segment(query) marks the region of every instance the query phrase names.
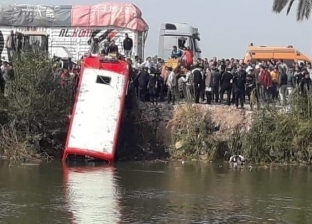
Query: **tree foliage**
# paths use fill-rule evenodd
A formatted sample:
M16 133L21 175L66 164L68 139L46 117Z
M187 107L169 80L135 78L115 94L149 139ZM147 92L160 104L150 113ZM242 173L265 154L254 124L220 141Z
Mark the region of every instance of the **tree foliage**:
M312 5L312 0L297 0L298 4L297 9L297 20L300 21L304 20L305 19L309 19L311 13ZM276 13L280 13L286 8L287 8L287 12L286 10L287 15L288 15L292 8L294 3L295 3L295 0L274 0L273 5L273 11Z
M0 137L0 150L11 157L16 156L23 156L33 154L53 154L62 149L68 121L68 116L72 102L73 87L69 86L62 88L60 86L59 70L53 67L52 61L46 57L44 53L37 53L27 52L18 57L13 60L15 79L7 81L6 86L6 97L2 101L1 109L6 112L0 113L1 128L3 133Z

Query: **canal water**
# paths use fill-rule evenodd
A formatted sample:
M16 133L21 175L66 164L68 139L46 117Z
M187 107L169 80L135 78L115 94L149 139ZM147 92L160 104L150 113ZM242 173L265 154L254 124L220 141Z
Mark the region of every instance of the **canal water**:
M153 223L223 223L227 224L234 223L312 223L312 174L308 167L259 168L236 170L230 169L227 164L167 163L120 163L113 166L75 166L65 167L56 162L51 164L9 166L5 162L0 162L0 224L54 224L58 223L63 224L71 223L76 224Z

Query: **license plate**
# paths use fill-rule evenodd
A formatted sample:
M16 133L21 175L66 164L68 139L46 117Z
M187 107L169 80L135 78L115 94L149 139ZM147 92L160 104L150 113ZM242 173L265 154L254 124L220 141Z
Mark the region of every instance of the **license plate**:
M210 91L208 92L212 91L212 88L211 87L206 87L206 91Z

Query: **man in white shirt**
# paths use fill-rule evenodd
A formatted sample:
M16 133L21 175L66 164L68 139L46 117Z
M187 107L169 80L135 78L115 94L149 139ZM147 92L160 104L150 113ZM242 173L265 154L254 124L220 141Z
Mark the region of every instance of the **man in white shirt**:
M186 86L186 98L189 102L193 100L194 93L193 76L190 66L186 66L184 69L184 72L186 76L185 79L183 76L182 79L183 77L183 82L185 82Z
M170 73L169 74L167 81L168 90L167 95L168 105L171 101L173 105L175 102L176 89L177 83L176 76L174 72L173 71L172 67L168 67L167 69L168 69Z
M141 66L143 69L145 67L149 69L154 66L152 61L151 58L152 57L147 57L145 62L142 63Z

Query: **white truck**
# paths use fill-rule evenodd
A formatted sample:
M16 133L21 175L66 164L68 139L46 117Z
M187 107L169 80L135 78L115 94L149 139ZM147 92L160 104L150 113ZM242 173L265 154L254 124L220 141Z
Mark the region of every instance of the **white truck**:
M58 6L30 5L22 4L18 4L3 6L0 7L0 52L1 58L8 59L6 41L11 31L23 34L23 43L33 45L39 45L48 50L50 56L66 57L70 57L74 60L78 60L86 53L90 50L90 41L92 37L99 37L103 40L108 37L115 41L118 46L120 51L123 52L123 42L126 32L133 41L132 55L136 55L140 57L144 57L144 44L147 36L148 26L142 18L141 12L135 5L128 3L103 3L98 5L88 6L79 5L75 6L66 5Z
M132 54L141 57L144 55L144 51L145 33L123 28L113 28L115 29L104 27L85 28L71 27L53 27L49 28L41 27L36 27L36 29L31 29L27 27L10 27L0 26L0 46L1 58L8 59L8 56L6 47L6 40L11 31L20 32L24 37L24 42L29 41L30 46L37 40L42 47L45 43L51 57L55 56L62 57L69 57L74 60L78 60L86 53L90 50L90 37L109 36L115 41L122 53L123 49L122 45L126 32L133 41L133 47Z
M104 3L93 6L58 6L26 5L22 4L6 6L0 8L0 45L0 54L2 59L8 60L8 55L6 47L6 41L11 31L18 32L23 35L23 45L39 45L42 49L46 49L51 57L55 56L63 58L71 57L73 61L80 60L81 57L90 50L91 37L98 37L102 40L109 36L117 44L121 53L123 53L123 42L126 32L133 42L132 56L137 56L144 59L144 53L145 43L149 27L142 18L142 13L135 5L126 3ZM183 23L165 23L161 25L159 44L158 57L165 59L171 56L172 46L189 46L193 51L195 58L199 58L201 51L198 44L199 38L198 29Z

